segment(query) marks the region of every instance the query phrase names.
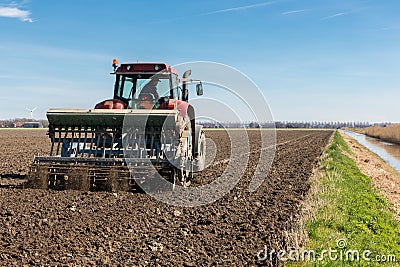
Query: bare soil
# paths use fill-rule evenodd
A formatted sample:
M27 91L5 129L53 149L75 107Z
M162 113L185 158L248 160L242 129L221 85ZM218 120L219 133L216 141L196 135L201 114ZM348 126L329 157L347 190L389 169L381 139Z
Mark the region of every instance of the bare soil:
M251 142L250 160L244 175L234 190L220 200L208 205L192 208L173 207L160 202L145 194L125 192L111 193L103 192L63 191L51 191L13 188L5 186L0 189L0 266L46 265L79 266L96 266L101 265L120 266L243 266L264 264L272 266L273 262L260 263L256 254L266 246L271 249L285 248L288 244L286 233L295 227L297 223L302 201L310 187L309 178L316 163L333 131L277 131L277 148L275 158L270 172L262 185L256 192L250 193L247 188L257 162L261 143L257 131L249 131ZM44 131L0 131L1 171L1 183L6 185L14 180L24 179L34 154L46 155L51 145ZM229 156L229 147L226 133L222 131L210 131L205 134L217 144L217 153L216 160L223 163L212 165L201 173L196 175L194 186L212 181L226 166L223 160Z
M31 163L34 155L46 155L49 153L51 144L49 139L46 135L47 130L0 130L0 151L1 159L0 178L25 178L29 170L29 166Z

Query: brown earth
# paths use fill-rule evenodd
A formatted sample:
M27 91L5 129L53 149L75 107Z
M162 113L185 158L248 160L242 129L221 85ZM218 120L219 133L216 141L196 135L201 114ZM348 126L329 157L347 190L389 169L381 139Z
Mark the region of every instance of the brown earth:
M2 129L0 132L0 153L1 157L0 170L0 178L25 178L29 170L29 166L32 161L34 155L46 155L50 150L51 143L49 139L46 135L46 130L6 130Z
M286 248L290 241L286 237L288 232L296 226L302 201L309 189L309 178L316 162L333 131L277 131L277 146L275 158L270 172L261 186L256 192L250 193L247 188L257 162L261 144L257 131L249 131L251 150L249 162L244 175L235 188L223 198L211 204L192 208L175 207L159 202L148 195L126 192L111 193L105 192L55 191L9 188L0 188L0 266L42 265L89 266L105 265L114 266L240 266L261 264L257 258L257 253L266 246L270 249ZM27 173L29 164L35 154L46 155L50 145L44 131L0 131L0 149L2 158L1 179L2 184L10 178L23 178ZM222 131L209 131L205 134L217 144L216 164L212 164L204 171L196 176L194 186L210 182L225 169L230 150L226 134ZM263 264L272 265L271 261Z

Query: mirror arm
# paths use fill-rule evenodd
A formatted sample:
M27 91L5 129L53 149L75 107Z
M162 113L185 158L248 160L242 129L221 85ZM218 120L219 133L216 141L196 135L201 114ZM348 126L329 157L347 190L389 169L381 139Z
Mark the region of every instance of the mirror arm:
M201 80L192 79L186 78L179 78L178 82L180 83L185 82L193 83L194 82L200 82L201 84Z

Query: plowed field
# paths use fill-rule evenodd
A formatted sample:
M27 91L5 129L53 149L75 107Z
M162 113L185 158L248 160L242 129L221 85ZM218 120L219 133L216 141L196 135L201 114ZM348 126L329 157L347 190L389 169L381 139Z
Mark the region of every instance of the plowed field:
M249 161L244 175L235 188L223 198L211 204L192 208L173 207L160 202L145 194L125 192L110 193L106 192L53 191L13 188L9 185L17 184L26 177L29 165L35 154L45 155L50 148L50 143L44 131L2 130L0 134L1 175L0 202L0 266L46 265L79 266L89 265L130 266L207 266L211 265L235 266L258 265L257 252L267 246L271 249L286 246L286 233L295 227L301 203L309 188L309 179L316 162L332 133L328 131L287 130L277 131L277 144L275 158L270 172L260 188L255 192L249 192L248 185L257 162L261 144L259 136L256 131L249 131L251 150ZM208 183L216 178L226 168L224 159L229 156L229 147L226 133L222 131L207 131L206 135L214 141L217 146L215 161L220 163L210 165L205 171L196 175L193 186Z

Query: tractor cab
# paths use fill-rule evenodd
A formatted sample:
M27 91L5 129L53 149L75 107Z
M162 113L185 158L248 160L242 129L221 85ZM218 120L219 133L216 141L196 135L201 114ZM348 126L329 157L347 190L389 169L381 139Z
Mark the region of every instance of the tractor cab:
M116 76L113 99L106 100L97 104L94 109L174 109L183 102L188 102L189 97L188 86L189 82L200 82L196 85L197 95L202 95L203 91L201 81L189 79L191 72L190 70L186 71L180 79L176 69L164 63L125 63L118 66L118 61L114 59L113 64L114 70L113 74Z
M168 105L169 100L180 100L182 95L182 89L178 86L179 80L177 71L174 68L163 63L127 63L117 67L115 73L116 77L114 89L114 99L122 101L128 109L144 109L161 108L166 105Z

